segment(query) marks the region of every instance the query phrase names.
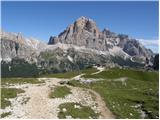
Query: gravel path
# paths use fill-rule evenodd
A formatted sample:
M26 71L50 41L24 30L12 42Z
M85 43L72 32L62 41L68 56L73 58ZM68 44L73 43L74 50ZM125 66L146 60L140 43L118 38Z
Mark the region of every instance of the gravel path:
M40 119L38 118L44 119L48 119L55 118L56 120L59 110L58 106L63 103L70 102L77 102L83 105L90 106L96 113L100 113L102 114L98 117L101 118L114 118L114 117L110 111L108 109L99 94L92 90L85 89L77 87L75 87L67 86L71 88L71 91L73 93L68 95L64 98L56 98L52 99L48 96L51 90L51 88L53 88L58 85L61 85L58 83L64 79L50 78L39 78L39 80L45 80L45 83L36 85L37 84L28 84L9 86L12 87L20 88L26 91L24 92L26 93L19 94L17 98L10 99L12 105L3 110L2 108L0 113L12 111L11 112L12 114L6 118L24 118ZM23 101L27 100L28 98L28 100L25 105Z
M95 67L98 71L94 73L91 74L93 75L98 74L105 70L105 68L103 67Z

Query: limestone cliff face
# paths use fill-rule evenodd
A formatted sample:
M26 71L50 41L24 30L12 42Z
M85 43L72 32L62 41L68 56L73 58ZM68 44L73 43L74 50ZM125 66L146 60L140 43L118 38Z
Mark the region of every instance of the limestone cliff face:
M100 31L96 25L96 23L92 20L84 17L80 17L82 18L77 19L74 23L67 27L65 31L59 34L58 37L53 37L53 43L49 43L52 44L57 44L55 43L59 42L67 44L73 44L79 46L83 46L88 47L93 49L106 50L105 44L105 40L102 40L100 37L104 38L102 33Z
M49 44L57 44L58 42L66 44L73 44L77 46L86 46L84 47L102 51L106 51L113 48L115 46L122 48L128 55L133 56L138 56L149 57L149 58L154 54L149 50L147 49L138 42L137 40L128 38L130 37L127 36L129 35L117 34L107 29L105 29L101 32L98 28L95 21L92 20L83 16L78 19L72 24L67 27L63 32L58 35L58 37L50 37Z
M154 58L153 68L156 70L159 70L159 54L156 54Z
M1 60L6 61L10 61L14 58L25 59L25 60L30 62L34 62L36 61L35 56L36 58L37 54L40 50L40 49L37 50L38 47L39 49L40 48L40 44L42 46L40 43L32 39L30 39L26 40L26 39L22 34L10 33L2 31L1 32L1 37L0 35L1 41L0 40L1 50ZM36 45L37 49L36 47L35 49L35 45ZM45 46L44 44L43 47Z

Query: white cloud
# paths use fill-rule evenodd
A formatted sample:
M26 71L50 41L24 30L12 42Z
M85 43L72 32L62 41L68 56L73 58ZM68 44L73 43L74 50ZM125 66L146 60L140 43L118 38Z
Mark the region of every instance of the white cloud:
M159 53L159 40L154 40L156 39L151 40L139 39L137 39L139 42L147 48L151 49L153 52L158 53Z
M143 44L143 45L148 46L152 45L153 47L153 45L158 46L159 46L159 40L150 40L140 39L136 39Z

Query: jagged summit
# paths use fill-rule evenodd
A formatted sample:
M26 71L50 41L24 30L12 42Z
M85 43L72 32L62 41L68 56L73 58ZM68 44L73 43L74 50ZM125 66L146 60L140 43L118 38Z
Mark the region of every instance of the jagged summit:
M80 22L85 24L90 23L94 24L95 26L96 24L96 23L93 19L82 16L75 21L76 22Z
M94 20L90 18L83 16L79 17L76 21L81 20L91 21L94 22Z
M76 21L83 20L81 21L88 20L88 18L84 16L79 17Z
M53 44L61 43L66 44L72 44L78 46L82 46L88 48L94 49L102 51L109 51L109 49L113 49L114 47L118 47L122 49L123 51L132 56L139 56L150 57L152 53L138 42L139 41L130 39L128 35L120 34L119 34L112 32L107 28L106 28L102 31L101 32L97 26L95 21L89 18L82 16L79 18L73 23L66 28L68 29L66 29L56 37L51 36L49 42L50 45Z
M4 36L6 40L11 40L17 42L21 44L25 44L25 39L22 33L19 32L19 33L6 32L3 30L1 30L1 35L0 35L3 39Z

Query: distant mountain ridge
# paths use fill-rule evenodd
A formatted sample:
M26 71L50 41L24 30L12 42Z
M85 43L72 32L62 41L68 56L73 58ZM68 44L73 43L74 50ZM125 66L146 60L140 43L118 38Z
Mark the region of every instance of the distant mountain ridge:
M51 36L48 43L44 43L36 39L32 38L25 38L22 34L18 33L10 33L2 31L0 35L1 37L1 65L6 69L2 72L6 73L4 75L5 77L7 72L11 77L13 72L9 70L13 67L16 70L26 68L26 66L30 66L37 74L47 73L64 72L69 71L78 70L95 65L101 65L111 67L119 66L138 67L144 67L147 59L148 64L152 65L153 63L154 54L151 50L147 49L135 39L130 39L127 35L117 34L107 29L105 29L101 32L98 28L93 20L85 17L81 17L74 22L74 23L70 25L61 33L57 37ZM31 72L29 68L27 67L28 72ZM27 72L25 75L27 76ZM19 76L19 74L16 75Z
M87 48L96 49L102 51L106 51L116 46L121 48L125 52L129 55L131 56L148 57L150 58L153 54L153 53L151 50L147 49L135 39L131 39L127 36L129 35L117 34L107 29L105 29L101 32L97 26L95 21L92 21L94 20L82 16L78 19L72 24L67 27L63 32L58 35L58 37L52 36L51 36L49 41L48 44L55 44L59 42L61 43L68 44L73 44L77 46L84 46Z

